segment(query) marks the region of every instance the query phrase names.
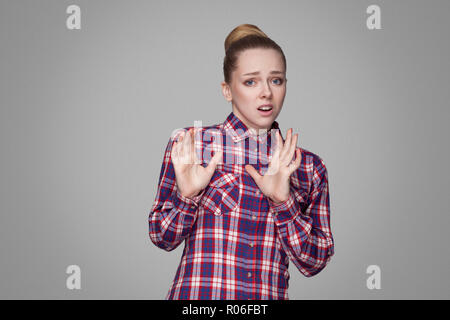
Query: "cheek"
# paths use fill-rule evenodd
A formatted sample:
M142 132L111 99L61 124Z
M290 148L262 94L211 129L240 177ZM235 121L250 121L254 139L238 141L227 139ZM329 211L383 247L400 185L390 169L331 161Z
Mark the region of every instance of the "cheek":
M248 88L242 87L235 91L237 100L244 102L254 100L255 96L255 91Z
M275 91L278 98L282 99L282 97L283 99L286 93L286 87L281 87L283 88L277 88L279 89Z

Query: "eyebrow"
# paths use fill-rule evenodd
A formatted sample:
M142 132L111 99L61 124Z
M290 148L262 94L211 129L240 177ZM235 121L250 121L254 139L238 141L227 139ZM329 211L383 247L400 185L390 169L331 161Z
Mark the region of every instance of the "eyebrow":
M258 71L255 72L247 73L242 75L242 76L253 75L257 75L261 73ZM271 71L270 74L284 74L284 72L280 71Z

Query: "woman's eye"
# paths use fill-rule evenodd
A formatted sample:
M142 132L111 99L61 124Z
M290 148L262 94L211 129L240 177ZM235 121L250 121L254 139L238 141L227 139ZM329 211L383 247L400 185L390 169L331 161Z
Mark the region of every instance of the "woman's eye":
M273 80L277 81L277 80L280 82L276 83L280 85L283 83L283 80L279 78Z
M283 79L279 78L277 78L272 81L279 81L274 84L280 85L283 84ZM248 80L244 82L246 83L244 84L248 85L252 85L252 83L256 82L253 80Z

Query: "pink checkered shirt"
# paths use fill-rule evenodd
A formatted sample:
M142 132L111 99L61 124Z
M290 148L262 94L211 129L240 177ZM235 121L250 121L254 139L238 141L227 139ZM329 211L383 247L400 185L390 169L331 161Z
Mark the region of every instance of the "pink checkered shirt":
M280 128L275 120L272 129L264 134L254 134L232 111L223 123L206 127L200 127L195 139L196 152L204 167L208 164L213 150L222 147L224 152L223 161L217 167L208 186L196 197L186 198L178 192L171 156L172 145L181 131L171 137L165 151L155 200L149 215L149 236L155 245L167 251L175 249L184 241L184 248L179 266L165 299L219 299L223 300L264 299L288 299L289 259L306 278L316 275L327 265L334 253L334 242L330 227L329 191L327 171L323 159L311 152L300 147L302 156L301 165L290 177L290 198L282 203L276 204L262 194L252 178L244 169L244 164L251 164L264 175L273 152L271 141L275 131Z

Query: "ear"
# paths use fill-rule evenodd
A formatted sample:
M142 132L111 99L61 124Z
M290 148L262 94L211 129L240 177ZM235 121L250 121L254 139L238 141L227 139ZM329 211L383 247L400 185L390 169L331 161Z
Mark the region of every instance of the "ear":
M225 98L228 102L230 102L232 101L232 97L231 90L228 84L225 81L221 83L222 88L222 92Z

